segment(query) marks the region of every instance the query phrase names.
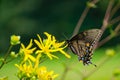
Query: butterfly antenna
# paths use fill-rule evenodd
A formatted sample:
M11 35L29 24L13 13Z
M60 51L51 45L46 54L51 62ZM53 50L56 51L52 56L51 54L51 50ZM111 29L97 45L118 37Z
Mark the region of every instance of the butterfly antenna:
M63 32L62 34L67 41L68 39L68 38Z

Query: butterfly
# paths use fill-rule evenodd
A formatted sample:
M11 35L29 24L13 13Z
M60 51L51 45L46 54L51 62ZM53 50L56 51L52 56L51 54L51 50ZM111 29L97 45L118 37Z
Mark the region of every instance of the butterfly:
M99 40L101 36L102 32L100 29L89 29L91 30L87 30L78 34L74 36L69 40L67 40L68 46L74 54L78 56L78 60L83 62L84 65L93 64L95 66L97 66L90 61L92 58L93 52L96 47Z

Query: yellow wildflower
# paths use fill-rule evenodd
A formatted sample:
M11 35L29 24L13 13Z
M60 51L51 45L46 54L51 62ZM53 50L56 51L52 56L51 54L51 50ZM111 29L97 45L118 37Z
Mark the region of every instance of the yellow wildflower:
M55 37L53 36L53 38L52 38L54 40L53 46L56 49L56 51L58 51L65 55L67 58L71 58L71 56L66 53L65 51L62 50L67 47L68 45L65 45L65 41L62 42L59 42L60 43L56 42L56 40ZM65 45L65 46L64 45ZM63 46L64 46L64 47ZM54 51L54 50L53 51Z
M19 64L21 65L15 64L15 66L19 69L20 73L19 75L22 75L19 77L24 77L22 76L26 77L24 76L29 77L31 77L31 75L34 71L34 70L31 63L28 65L25 63L23 64Z
M39 66L41 55L42 54L38 54L36 57L36 62L35 60L34 64L35 62L34 67L36 70Z
M59 74L52 75L55 73L52 71L48 72L45 66L41 66L43 67L38 68L37 73L38 79L41 80L54 80L54 77L55 79L58 75Z
M29 59L29 58L30 60L35 61L35 58L31 55L34 51L36 48L31 48L33 44L32 44L32 40L30 40L30 42L27 47L24 46L24 44L21 44L21 49L20 49L20 52L24 54L24 59L23 62ZM30 49L31 48L31 49Z
M51 35L46 32L43 33L47 36L47 39L42 40L40 36L38 35L37 35L39 39L39 41L35 39L34 41L38 46L40 50L37 50L36 53L39 54L43 53L47 55L50 59L57 58L57 59L59 58L51 53L55 52L59 52L58 51L65 55L66 57L70 58L70 57L67 53L62 50L68 46L66 45L64 46L65 41L64 43L64 41L59 43L57 42L56 41L55 37Z

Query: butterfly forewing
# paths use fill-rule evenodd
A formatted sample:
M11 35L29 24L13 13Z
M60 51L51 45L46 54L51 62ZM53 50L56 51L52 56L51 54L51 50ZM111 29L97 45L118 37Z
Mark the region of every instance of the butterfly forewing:
M101 32L103 32L99 29L92 29L90 30L89 30L82 32L81 33L74 36L74 37L67 41L69 46L71 50L74 54L78 55L79 60L82 60L83 62L83 64L87 64L92 63L90 61L92 54L93 50L95 49L96 45L99 40L101 36Z

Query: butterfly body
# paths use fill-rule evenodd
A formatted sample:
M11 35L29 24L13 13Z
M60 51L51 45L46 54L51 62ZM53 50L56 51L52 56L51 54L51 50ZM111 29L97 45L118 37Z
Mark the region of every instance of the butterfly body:
M88 64L92 64L92 62L90 60L92 59L93 51L96 47L96 45L99 40L101 36L101 32L103 32L99 29L90 29L92 30L87 30L76 35L69 40L67 40L68 45L73 53L77 55L79 60L79 61L83 61L84 66L85 65Z

